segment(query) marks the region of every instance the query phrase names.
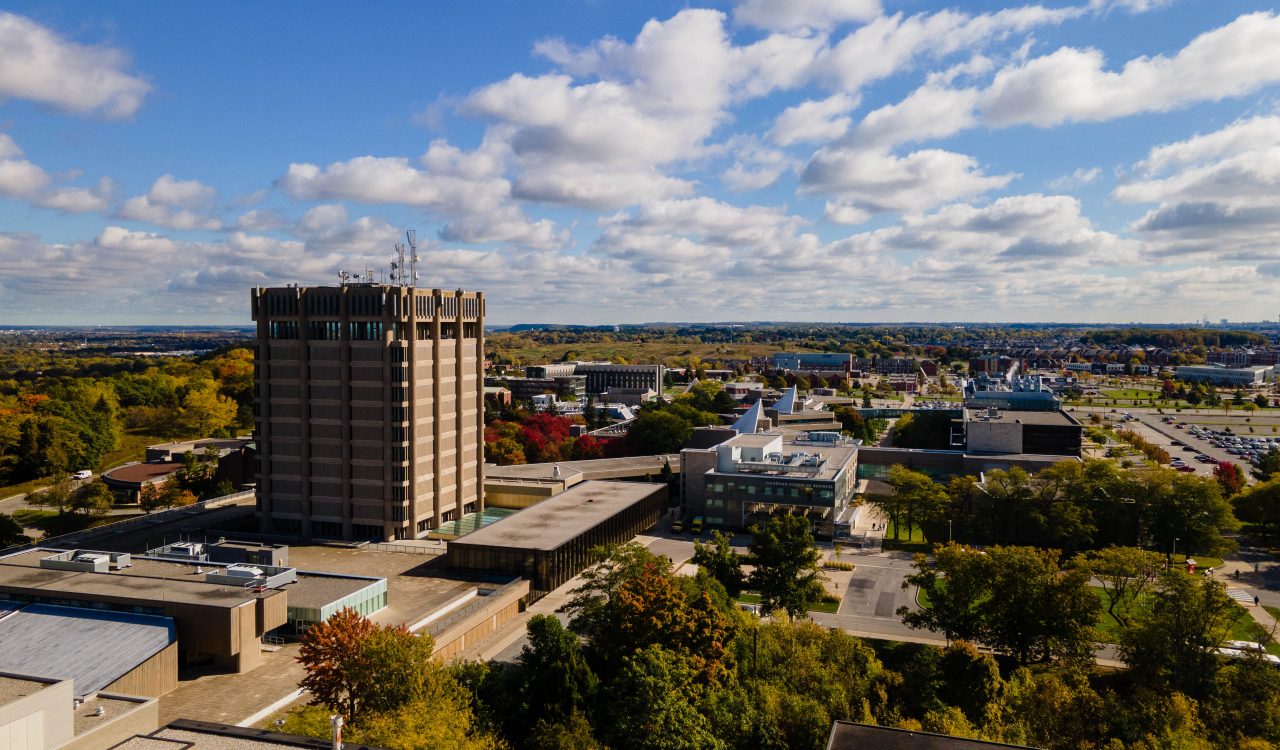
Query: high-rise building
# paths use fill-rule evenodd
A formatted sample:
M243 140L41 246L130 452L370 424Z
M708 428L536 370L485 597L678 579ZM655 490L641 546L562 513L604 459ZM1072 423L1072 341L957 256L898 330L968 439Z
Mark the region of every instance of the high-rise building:
M252 316L257 325L255 373L258 468L258 514L261 530L318 539L412 539L446 522L483 508L483 293L369 283L347 283L333 287L256 288L252 293Z

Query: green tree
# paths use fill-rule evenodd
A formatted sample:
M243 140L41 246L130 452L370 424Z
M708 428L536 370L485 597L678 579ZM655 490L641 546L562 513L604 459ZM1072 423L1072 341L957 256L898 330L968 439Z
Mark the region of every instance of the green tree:
M7 547L28 543L29 539L24 535L24 528L11 515L0 513L0 549Z
M1100 582L1105 596L1107 611L1121 626L1128 626L1137 603L1150 591L1164 562L1162 555L1130 547L1112 547L1077 556L1075 566L1088 572Z
M755 567L749 578L749 586L760 593L763 610L766 614L781 610L796 619L806 613L810 605L820 600L824 593L819 563L820 555L814 544L808 519L797 515L774 516L762 527L753 528L754 539L750 547L750 561Z
M947 496L946 490L923 473L910 470L900 464L890 467L887 483L894 489L890 497L872 496L868 500L879 507L894 521L894 541L899 540L899 533L904 521L909 537L918 523L934 519L942 512Z
M1078 568L1060 569L1058 562L1060 552L1029 547L991 547L986 552L991 579L991 593L986 613L986 638L990 645L1011 652L1021 664L1058 658L1092 663L1096 623L1100 607L1098 598L1089 587L1089 572Z
M627 434L627 440L638 454L647 455L668 454L678 452L689 440L692 436L693 425L690 421L669 411L654 409L643 409L631 424Z
M1273 447L1259 459L1259 464L1253 471L1253 476L1261 482L1267 482L1274 478L1280 477L1280 448Z
M527 702L526 715L530 723L543 719L556 723L566 723L585 713L594 700L599 682L587 663L577 635L564 628L556 617L549 615L536 615L526 624L530 643L523 648L520 659L523 667L524 683L522 691Z
M207 436L220 433L233 424L237 415L238 408L235 402L219 393L217 383L211 380L191 386L183 399L178 419L178 426L186 435Z
M936 546L932 558L921 554L915 556L916 572L904 579L903 588L917 586L929 605L914 611L908 607L900 607L896 613L908 627L943 633L947 639L980 642L986 635L986 619L987 605L991 596L989 567L985 555L966 546L955 544Z
M724 743L712 734L709 720L695 708L703 689L695 682L696 674L684 658L655 644L650 644L625 658L620 673L610 686L605 734L614 746L644 750L717 750L724 747Z
M1268 481L1248 487L1231 501L1236 515L1240 520L1259 525L1263 537L1271 538L1280 527L1280 476Z
M64 513L71 508L74 497L74 489L69 478L64 475L59 475L52 483L42 489L29 493L26 499L27 503L34 506L56 510L59 514Z
M745 581L741 566L741 559L731 546L729 537L713 529L709 543L695 542L692 562L701 567L724 587L729 596L736 599L741 592Z
M89 515L103 515L109 512L114 504L115 498L111 491L102 480L98 479L76 489L72 494L70 508L74 511Z
M1188 575L1177 569L1161 572L1155 590L1145 606L1139 608L1130 625L1120 631L1119 641L1120 653L1134 677L1153 689L1175 689L1196 697L1204 696L1216 677L1220 661L1216 652L1236 621L1245 612L1226 594L1224 585L1213 579Z

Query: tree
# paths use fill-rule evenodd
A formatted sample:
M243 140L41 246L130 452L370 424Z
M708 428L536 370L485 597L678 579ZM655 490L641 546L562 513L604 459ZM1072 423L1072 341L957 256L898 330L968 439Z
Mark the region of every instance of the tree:
M644 750L720 750L725 744L713 735L707 718L698 711L693 702L702 694L694 681L695 673L680 656L652 643L624 659L620 674L611 686L606 734L615 746Z
M986 607L991 595L989 572L985 555L979 551L957 544L935 546L932 560L923 554L915 555L916 572L904 579L903 588L917 586L928 603L927 607L914 611L907 607L900 607L897 614L908 627L943 633L947 639L979 642L986 636L985 623Z
M114 504L115 498L111 491L102 480L98 479L75 490L70 501L70 508L74 511L80 512L86 515L103 515L109 512Z
M1266 482L1276 477L1280 476L1280 448L1273 447L1259 459L1259 464L1253 471L1254 477L1261 482Z
M182 406L179 415L179 427L186 435L207 436L222 432L234 423L238 409L237 404L232 400L218 393L218 386L215 381L209 380L190 387L182 402Z
M762 527L753 528L754 539L750 547L751 562L755 567L749 578L749 586L760 593L763 611L767 614L779 610L785 611L794 619L806 614L810 604L819 601L824 594L823 578L818 565L820 555L814 544L808 519L797 515L774 516Z
M1100 607L1099 600L1089 587L1090 573L1078 568L1059 568L1059 551L1025 547L993 547L987 550L988 567L991 573L991 596L986 616L987 641L994 647L1008 650L1024 665L1033 660L1046 661L1056 658L1093 663L1094 628Z
M688 420L668 411L649 408L642 410L632 423L627 434L627 439L639 455L669 454L677 452L691 439L693 426Z
M26 498L29 505L54 509L60 514L66 512L71 506L73 498L73 490L70 480L64 475L59 475L53 483L41 490L32 493Z
M900 465L894 465L890 469L887 481L894 490L889 498L871 498L871 502L878 505L894 521L894 540L898 541L900 528L905 519L909 539L918 522L930 520L940 515L947 497L946 490L935 482L928 475L908 469Z
M577 635L564 628L556 617L549 615L535 615L527 624L529 643L522 650L520 659L523 666L524 683L522 689L528 703L526 709L527 721L531 724L539 719L546 719L553 722L565 722L585 712L594 700L599 682L587 663Z
M370 686L363 681L369 676L361 666L365 642L376 629L375 625L352 609L344 608L325 621L309 628L303 636L297 659L307 671L299 685L312 695L312 703L326 706L331 710L341 714L350 722L357 718Z
M724 587L729 596L736 599L742 590L745 581L740 558L730 545L730 538L718 531L712 531L709 543L695 542L692 562L701 567Z
M24 533L24 528L11 515L0 513L0 549L7 547L28 543L29 539Z
M162 507L164 501L162 497L160 488L152 483L144 483L141 487L139 493L139 504L141 509L145 512L149 513Z
M1243 488L1245 484L1245 478L1243 470L1237 464L1227 461L1222 461L1215 466L1214 474L1222 488L1223 494L1228 497L1238 494Z
M1131 547L1111 547L1077 556L1075 566L1086 570L1101 583L1106 600L1107 612L1122 626L1128 626L1137 603L1143 598L1152 587L1164 561L1161 555Z
M1271 538L1280 526L1280 476L1269 481L1249 487L1231 500L1236 514L1240 520L1258 525L1264 537Z
M1194 697L1203 697L1215 678L1220 662L1216 650L1226 637L1235 621L1246 613L1226 594L1224 584L1210 578L1188 575L1177 568L1160 573L1156 589L1145 606L1140 607L1130 626L1120 630L1119 643L1121 657L1131 669L1131 674L1153 689L1175 689Z

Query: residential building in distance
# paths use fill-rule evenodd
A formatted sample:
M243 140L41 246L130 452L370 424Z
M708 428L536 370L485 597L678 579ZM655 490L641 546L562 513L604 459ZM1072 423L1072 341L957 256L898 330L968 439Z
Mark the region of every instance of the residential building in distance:
M482 293L345 281L341 286L257 288L251 293L252 316L257 325L255 369L259 520L261 531L309 538L390 540L423 537L430 529L483 507L483 332L485 301Z
M777 369L793 371L814 370L827 370L849 372L852 366L853 358L850 353L815 353L777 352L772 355L770 360L773 367Z
M1195 382L1232 387L1240 387L1245 388L1259 386L1268 381L1274 379L1274 366L1258 365L1243 367L1228 367L1212 365L1196 366L1179 366L1175 368L1175 375L1177 379L1187 382Z

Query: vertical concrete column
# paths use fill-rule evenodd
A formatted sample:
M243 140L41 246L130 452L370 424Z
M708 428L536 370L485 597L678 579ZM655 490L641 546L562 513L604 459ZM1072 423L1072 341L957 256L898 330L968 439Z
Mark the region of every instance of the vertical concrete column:
M484 438L485 416L484 382L485 338L484 326L485 312L485 301L483 293L478 292L476 296L477 326L477 333L475 345L476 357L476 382L475 386L477 397L476 431L476 508L478 512L484 510L485 504Z
M433 290L432 343L433 348L432 407L433 420L432 431L433 458L431 467L433 476L433 522L437 528L442 524L441 486L440 467L442 463L441 418L441 313L444 297L439 289Z

